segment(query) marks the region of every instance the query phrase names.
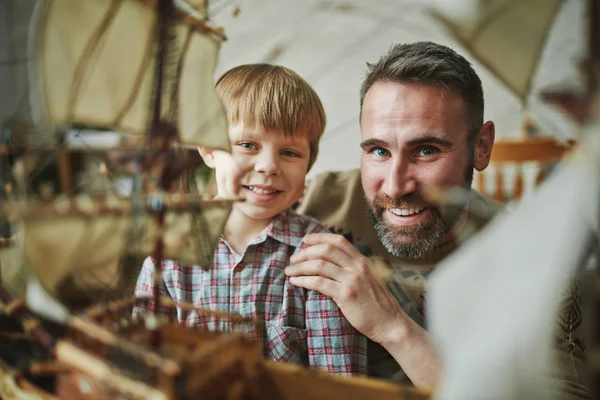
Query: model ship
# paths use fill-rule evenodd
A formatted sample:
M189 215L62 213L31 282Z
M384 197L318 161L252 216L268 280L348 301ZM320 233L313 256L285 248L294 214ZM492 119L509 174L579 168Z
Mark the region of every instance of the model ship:
M2 241L2 271L17 271L22 287L1 288L0 397L4 399L105 398L146 399L231 398L326 398L343 395L349 398L425 399L427 395L416 390L365 378L338 377L321 372L263 360L260 344L245 337L244 326L261 323L237 315L213 311L161 297L157 292L150 298L135 298L132 290L144 256L152 255L159 266L166 257L190 265L211 265L213 250L235 199L213 200L187 180L194 165L193 154L198 146L229 150L225 116L213 87L213 73L223 32L209 24L206 1L178 0L39 0L31 24L29 85L32 125L11 123L2 143L4 189L0 212L7 228ZM203 326L185 326L155 313L159 306L201 314L226 330ZM85 164L96 183L89 191L79 191L72 172ZM55 161L54 179L31 181L47 159ZM102 146L87 148L83 155L101 163L87 162L72 142L73 137L85 144L98 137ZM126 196L113 189L116 178L126 175L131 187ZM27 286L27 302L22 290ZM161 279L159 269L154 279Z

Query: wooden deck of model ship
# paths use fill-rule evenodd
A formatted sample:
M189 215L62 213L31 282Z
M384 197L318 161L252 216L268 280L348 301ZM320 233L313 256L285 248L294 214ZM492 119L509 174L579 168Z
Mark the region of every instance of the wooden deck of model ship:
M88 312L86 318L72 318L69 322L67 337L56 344L56 357L59 362L69 366L70 372L60 375L57 384L57 394L62 398L89 398L90 394L96 398L116 398L120 397L165 399L213 397L220 398L230 398L232 391L244 391L249 388L244 379L259 364L261 357L258 347L249 341L240 333L221 334L205 329L188 327L166 320L154 320L154 314L148 314L148 319L132 317L133 305L141 301L135 299L107 304L104 310L97 308ZM152 347L152 337L155 333L159 335L160 341L157 347ZM199 312L209 313L220 318L226 316L189 306ZM148 329L148 324L153 324L152 329Z
M81 317L70 317L65 334L49 352L47 359L34 362L28 367L26 375L0 358L0 398L5 400L104 399L252 399L294 399L320 398L422 400L429 398L428 394L415 389L364 377L347 377L337 376L318 370L276 363L262 358L260 343L249 339L241 332L218 332L198 326L190 327L166 319L154 320L153 314L147 314L151 320L132 316L133 306L146 306L151 299L136 299L130 298L91 308ZM235 324L252 324L256 323L236 315L215 312L185 304L177 304L163 298L163 306L195 311L218 320L227 320ZM53 384L42 388L32 384L31 376L35 376L53 380ZM20 334L20 341L14 341L15 346L32 346L32 339ZM152 337L157 331L161 338L159 347L152 347Z

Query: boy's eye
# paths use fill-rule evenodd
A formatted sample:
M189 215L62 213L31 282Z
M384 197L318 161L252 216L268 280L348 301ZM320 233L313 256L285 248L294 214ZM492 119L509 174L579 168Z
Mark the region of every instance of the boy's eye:
M288 150L284 150L280 153L284 156L289 157L300 157L300 154L294 151Z
M418 149L417 153L419 156L426 157L434 155L440 152L439 151L436 147L430 146L422 146L422 147Z
M238 143L239 146L247 149L257 149L257 147L254 143L246 142L245 142Z
M385 150L387 149L380 148L376 148L371 151L377 156L380 157L386 157L390 155L389 151Z

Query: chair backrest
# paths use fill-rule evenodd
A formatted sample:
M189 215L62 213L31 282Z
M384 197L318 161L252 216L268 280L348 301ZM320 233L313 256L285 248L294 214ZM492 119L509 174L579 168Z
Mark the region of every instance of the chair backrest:
M524 194L538 186L549 173L549 169L564 157L575 146L575 141L571 140L560 142L551 137L539 137L527 139L504 139L494 142L490 163L490 168L476 175L475 187L479 192L492 196L496 201L506 202L520 199Z

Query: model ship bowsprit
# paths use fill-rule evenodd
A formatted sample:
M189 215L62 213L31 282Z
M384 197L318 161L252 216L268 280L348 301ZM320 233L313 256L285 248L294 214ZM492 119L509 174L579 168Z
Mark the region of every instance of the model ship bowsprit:
M13 173L4 179L5 199L0 210L14 232L6 237L1 270L31 270L35 285L23 271L21 280L61 301L50 308L50 299L41 306L13 299L2 287L2 342L9 344L0 348L0 398L13 399L87 398L175 399L196 398L286 398L329 397L420 399L427 396L415 390L365 378L348 378L263 360L260 345L243 333L259 328L260 322L172 301L155 294L150 298L134 298L132 280L141 269L140 256L153 255L157 266L166 257L188 265L211 265L213 250L235 199L207 200L207 196L183 186L182 178L190 173L189 153L198 146L230 150L225 116L213 86L213 73L223 33L209 24L206 1L171 0L38 0L29 37L31 58L29 78L30 104L35 128L12 129L3 140L3 152ZM84 156L104 157L93 193L81 193L72 172L86 162L71 140L101 136L103 145L85 150ZM198 313L211 323L190 327L156 314L158 308ZM54 180L30 180L45 160L57 159ZM130 191L124 196L113 188L115 170L129 172ZM21 288L9 287L17 299ZM158 268L154 279L162 279Z

